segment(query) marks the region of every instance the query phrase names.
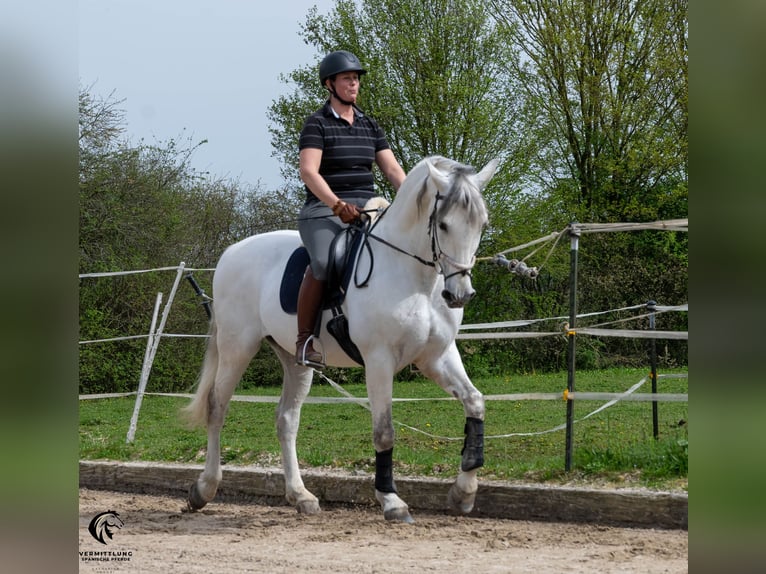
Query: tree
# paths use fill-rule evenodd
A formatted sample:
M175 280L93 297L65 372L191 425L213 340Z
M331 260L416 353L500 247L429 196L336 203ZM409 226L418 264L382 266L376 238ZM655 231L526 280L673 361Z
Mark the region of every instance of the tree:
M540 126L550 139L542 157L547 195L541 203L565 221L647 221L687 216L688 178L687 129L688 49L687 0L490 0L492 11L512 42L521 47L524 57L511 62L528 97L537 101L544 112ZM688 296L687 237L685 233L643 232L589 237L580 243L580 309L587 311L612 309L656 299L668 304L685 302ZM600 354L623 361L643 354L643 348L628 340L606 340L601 348L586 349L594 356ZM684 362L686 344L674 345L675 356ZM665 328L685 329L685 318L679 318Z
M91 88L85 89L80 88L78 96L79 115L78 113L79 135L78 139L81 157L80 164L83 168L82 154L94 153L111 147L124 131L124 125L125 112L118 107L122 102L114 99L114 92L106 99L98 97L92 93Z
M80 273L144 270L170 266L185 260L187 267L213 268L225 247L249 234L277 227L279 221L285 219L285 203L279 194L265 195L258 187L243 189L239 183L195 171L189 163L193 153L202 143L167 141L150 145L142 142L135 146L125 138L124 114L113 94L103 100L87 89L81 89L79 96L79 166L80 218L79 223ZM173 277L161 272L137 275L83 279L80 284L80 335L83 340L100 339L145 333L157 291L166 294ZM128 390L134 388L143 355L142 341L108 343L108 352L97 346L85 346L80 353L81 392ZM164 390L187 389L196 376L203 350L187 343L164 342L156 358L152 381ZM195 295L189 290L176 298L168 329L180 333L199 333L206 331L206 316L197 306ZM210 291L209 274L197 277L205 290ZM275 361L265 370L274 371Z
M549 186L573 217L585 221L646 221L661 215L676 217L684 215L688 170L687 137L688 49L687 0L489 0L495 18L524 53L524 58L510 61L528 96L536 100L545 112L545 124L550 131L551 145L548 150Z
M367 68L360 96L360 106L378 120L385 130L393 151L407 171L426 155L438 154L482 168L491 158L498 157L504 162L487 193L490 210L499 214L523 186L535 143L526 133L528 116L513 77L506 73L505 62L518 57L493 24L483 0L415 0L408 2L393 0L339 0L329 15L320 17L315 9L309 12L302 30L304 41L317 49L318 59L333 50L344 49L354 52ZM297 182L298 135L304 120L326 97L326 92L320 87L315 63L285 75L283 79L296 85L295 93L276 99L269 111L275 154L281 158L286 179ZM377 174L378 189L390 197L391 193L381 175Z

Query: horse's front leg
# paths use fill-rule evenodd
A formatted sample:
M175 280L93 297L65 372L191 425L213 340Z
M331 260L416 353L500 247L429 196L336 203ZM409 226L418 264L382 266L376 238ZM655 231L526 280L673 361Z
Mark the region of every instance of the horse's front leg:
M483 465L483 448L484 420L474 417L466 416L464 445L462 451L461 469L455 482L448 492L448 502L451 508L460 513L469 514L473 508L478 488L477 470Z
M379 368L379 363L367 359L366 380L368 395L372 413L373 435L373 441L376 453L375 462L375 490L376 498L381 505L386 520L399 521L409 523L414 522L410 514L407 504L398 496L393 477L393 451L395 436L392 417L393 368ZM376 365L370 369L369 365Z
M464 430L465 437L461 454L461 469L448 494L448 502L451 508L460 513L467 514L473 509L478 488L477 470L484 464L484 422L485 408L484 397L468 378L454 341L444 354L438 360L417 365L422 372L437 383L447 392L462 402L466 419Z

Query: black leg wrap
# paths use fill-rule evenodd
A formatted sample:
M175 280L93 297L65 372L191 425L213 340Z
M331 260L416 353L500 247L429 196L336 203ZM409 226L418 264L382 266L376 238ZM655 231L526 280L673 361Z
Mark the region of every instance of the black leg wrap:
M484 442L484 421L473 417L466 417L464 446L461 452L462 457L461 468L464 471L469 471L483 466L484 462L483 452Z
M385 493L397 493L393 478L393 471L392 456L393 448L388 450L376 453L375 490Z

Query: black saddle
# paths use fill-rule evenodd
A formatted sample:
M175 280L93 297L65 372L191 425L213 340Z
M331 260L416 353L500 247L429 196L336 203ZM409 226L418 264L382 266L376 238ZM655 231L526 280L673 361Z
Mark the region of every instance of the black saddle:
M333 315L327 323L327 329L351 358L360 365L364 365L360 352L349 336L347 320L341 308L350 282L353 275L357 256L364 242L365 235L363 226L351 225L340 232L334 239L330 247L328 277L322 306L323 310L331 309ZM280 287L280 303L283 311L289 314L296 314L298 295L305 270L311 261L306 247L300 246L289 257L284 270ZM315 335L320 331L321 324L317 324Z

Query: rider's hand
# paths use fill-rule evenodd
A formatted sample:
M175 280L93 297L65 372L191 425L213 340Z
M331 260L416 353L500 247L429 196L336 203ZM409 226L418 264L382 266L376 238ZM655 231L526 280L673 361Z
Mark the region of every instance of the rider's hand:
M356 205L338 200L332 208L333 214L339 217L344 224L349 224L360 218L361 214Z

